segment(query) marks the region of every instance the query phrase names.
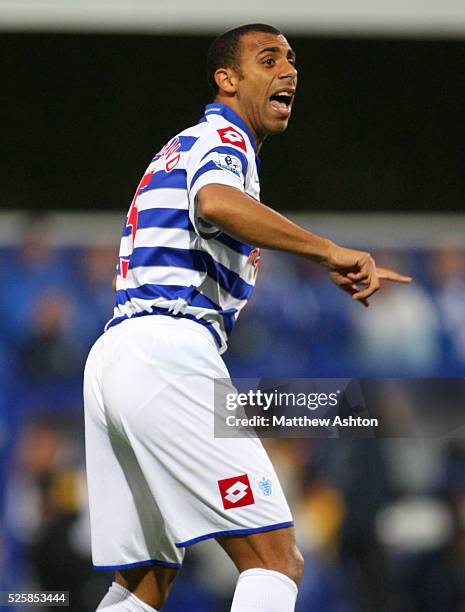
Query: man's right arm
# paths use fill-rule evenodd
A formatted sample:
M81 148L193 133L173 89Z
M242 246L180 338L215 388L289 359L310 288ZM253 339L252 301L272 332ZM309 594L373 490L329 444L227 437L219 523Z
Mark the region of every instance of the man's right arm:
M293 253L310 259L329 267L331 280L342 289L352 295L353 299L368 305L367 298L379 289L379 278L405 283L410 282L410 278L385 269L377 269L374 261L369 253L341 247L327 239L316 235L302 228L268 206L254 200L239 190L229 186L217 184L208 184L201 188L197 195L199 216L239 240L258 247ZM357 282L364 285L363 289L357 286Z

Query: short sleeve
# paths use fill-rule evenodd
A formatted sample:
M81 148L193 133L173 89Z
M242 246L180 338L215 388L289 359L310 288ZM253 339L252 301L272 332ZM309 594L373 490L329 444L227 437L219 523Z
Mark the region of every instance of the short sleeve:
M204 238L208 238L218 234L219 230L199 217L197 209L197 195L200 189L208 184L221 184L236 188L243 192L245 191L245 183L248 166L248 160L246 155L239 147L222 143L216 131L199 138L186 165L189 203L189 217L197 233Z

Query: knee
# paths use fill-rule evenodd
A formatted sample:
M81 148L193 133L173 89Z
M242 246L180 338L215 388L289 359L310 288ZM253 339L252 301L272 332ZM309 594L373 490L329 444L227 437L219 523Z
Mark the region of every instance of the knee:
M154 567L150 566L118 571L115 574L115 581L141 600L156 609L162 608L169 594L171 586L177 572L177 570L161 567Z
M295 582L298 587L302 577L304 566L304 560L302 555L296 545L294 544L285 551L273 558L269 559L269 562L264 564L264 568L267 569L277 571L285 575Z

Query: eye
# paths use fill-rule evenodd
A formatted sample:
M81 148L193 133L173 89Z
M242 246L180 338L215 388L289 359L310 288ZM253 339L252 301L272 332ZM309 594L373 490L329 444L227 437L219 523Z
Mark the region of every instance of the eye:
M275 60L272 58L266 58L263 63L266 65L271 66L275 64Z

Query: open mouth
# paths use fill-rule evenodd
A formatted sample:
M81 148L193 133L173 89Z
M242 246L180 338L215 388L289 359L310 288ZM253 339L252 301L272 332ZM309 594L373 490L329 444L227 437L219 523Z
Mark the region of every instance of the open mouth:
M286 91L274 93L270 98L270 104L272 108L282 116L286 117L290 115L293 97L293 93Z

